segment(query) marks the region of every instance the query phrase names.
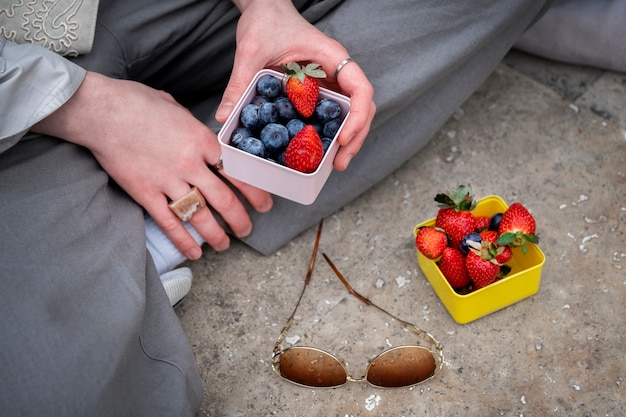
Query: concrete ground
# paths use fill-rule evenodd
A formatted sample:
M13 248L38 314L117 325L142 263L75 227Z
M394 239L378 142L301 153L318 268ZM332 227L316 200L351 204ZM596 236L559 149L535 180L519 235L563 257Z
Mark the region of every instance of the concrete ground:
M443 344L445 359L442 372L430 382L408 389L379 389L360 382L334 389L307 389L284 381L272 372L271 357L274 344L301 291L315 235L315 228L306 231L273 256L265 258L237 241L224 255L207 251L201 260L192 264L195 279L190 294L177 312L194 350L206 388L200 416L626 416L626 286L626 75L555 63L512 52L488 80L448 122L425 149L364 195L326 219L320 249L329 256L357 289L380 306L428 331ZM538 294L462 326L454 321L418 267L413 239L413 226L436 215L435 194L469 181L478 197L495 194L509 202L523 202L537 218L540 245L546 257ZM365 372L367 360L391 345L416 342L398 324L349 295L320 256L310 285L302 301L287 340L328 350L346 360L351 374L357 378Z

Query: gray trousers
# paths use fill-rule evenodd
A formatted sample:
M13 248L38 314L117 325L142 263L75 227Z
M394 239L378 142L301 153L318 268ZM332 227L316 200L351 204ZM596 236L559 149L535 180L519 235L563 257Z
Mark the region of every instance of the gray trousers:
M524 33L515 45L517 49L551 59L573 64L597 67L618 72L626 72L626 0L555 0L550 8L532 28Z
M0 257L2 289L0 312L1 414L14 416L192 416L200 404L203 389L190 346L167 300L145 246L141 208L113 183L87 150L53 138L43 137L22 142L0 155ZM245 242L263 253L271 253L305 229L376 184L417 151L484 80L543 7L545 0L454 0L388 1L300 1L303 14L320 28L343 43L370 78L376 90L375 99L379 110L370 136L346 173L333 173L317 201L308 207L277 198L272 213L254 216L255 230ZM197 116L209 121L212 103L216 103L227 80L232 63L237 12L228 1L156 0L102 0L93 53L74 60L85 68L116 77L136 80L167 91L199 112Z

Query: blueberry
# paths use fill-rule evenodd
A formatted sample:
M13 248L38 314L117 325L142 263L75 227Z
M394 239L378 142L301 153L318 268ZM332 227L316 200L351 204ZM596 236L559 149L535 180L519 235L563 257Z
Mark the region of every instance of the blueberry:
M341 125L341 120L337 118L335 118L325 123L324 126L323 131L323 135L328 137L333 138L335 137Z
M293 119L288 122L287 121L286 128L287 128L289 133L289 137L291 138L297 134L302 128L304 128L305 124L302 120L298 119Z
M265 96L271 99L279 96L282 88L281 81L277 78L271 75L267 74L260 77L257 82L256 89L258 94Z
M260 95L258 95L254 97L253 98L250 102L250 104L255 104L259 106L259 107L266 103L271 101L268 97Z
M279 164L284 166L285 164L285 150L281 151L283 152L278 153L275 157L275 162Z
M253 137L243 138L239 143L238 148L243 151L260 157L265 158L266 154L265 148L261 140Z
M470 246L468 245L467 241L479 242L479 244L482 240L480 234L473 232L464 236L461 242L460 247L461 252L466 256L469 251Z
M268 152L272 153L276 153L286 148L289 142L289 134L287 128L283 125L276 123L270 123L261 130L260 137L262 142Z
M324 125L324 124L316 120L310 120L309 118L308 123L311 124L313 126L320 137L320 138L325 135L323 133Z
M331 144L333 139L328 137L324 137L320 140L322 141L324 153L326 153Z
M260 106L259 113L259 118L262 125L266 125L272 123L278 122L278 113L276 105L272 102L267 102Z
M495 213L490 219L488 230L494 231L498 231L500 223L502 219L502 213Z
M231 139L231 145L237 147L239 142L243 139L252 136L252 134L248 128L244 127L240 127L236 129L232 132Z
M249 104L244 106L241 112L240 120L243 126L253 131L261 125L260 121L259 114L260 107L255 104Z
M297 118L298 114L294 107L292 102L288 98L284 97L280 97L275 100L276 107L278 112L279 119L285 122Z
M339 104L334 100L325 98L319 101L315 109L315 114L320 121L324 123L339 117L341 113L341 108Z

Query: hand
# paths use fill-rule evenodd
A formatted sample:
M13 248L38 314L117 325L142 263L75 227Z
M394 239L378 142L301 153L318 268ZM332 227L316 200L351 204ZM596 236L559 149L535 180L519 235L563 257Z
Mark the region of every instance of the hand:
M46 119L34 126L33 131L55 136L87 147L110 176L138 203L142 205L180 251L192 260L201 256L201 249L168 206L168 200L176 200L188 193L193 185L199 189L211 207L216 210L237 236L242 237L250 233L252 224L244 205L226 183L206 166L218 163L221 151L215 135L169 95L132 81L116 80L93 73L88 73L82 85L69 101ZM228 235L217 222L209 209L205 207L197 212L190 221L211 247L218 251L226 249L229 245ZM229 178L254 208L261 212L268 211L272 205L271 197L268 193Z
M265 68L280 70L280 64L291 62L316 62L324 68L329 78L333 78L335 69L339 63L349 56L348 51L340 44L327 36L305 20L292 5L291 1L279 0L235 1L242 12L237 31L237 47L232 74L216 114L217 120L223 123L232 111L235 105L258 70ZM351 100L350 114L337 140L341 146L334 160L334 167L341 172L346 169L352 158L360 149L366 137L376 110L373 100L373 88L365 75L357 64L353 62L345 66L340 72L337 80L328 79L329 83L343 91ZM277 25L266 22L280 22L280 30L276 29Z

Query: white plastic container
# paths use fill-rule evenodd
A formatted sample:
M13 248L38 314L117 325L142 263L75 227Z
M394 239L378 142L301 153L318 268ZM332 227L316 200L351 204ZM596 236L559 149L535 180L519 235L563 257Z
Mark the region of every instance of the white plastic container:
M320 87L319 99L326 98L332 99L339 103L343 120L341 126L324 156L318 168L313 173L303 173L260 157L250 154L230 145L230 138L234 130L242 125L239 120L242 108L249 103L256 94L256 85L258 78L268 73L282 80L285 74L265 68L257 73L217 136L221 147L224 172L229 176L237 179L281 197L306 205L313 204L333 169L333 161L338 149L337 137L341 131L349 114L350 104L350 99L346 96L327 89Z

